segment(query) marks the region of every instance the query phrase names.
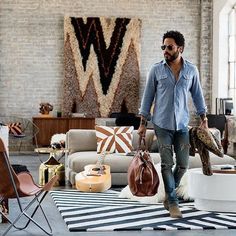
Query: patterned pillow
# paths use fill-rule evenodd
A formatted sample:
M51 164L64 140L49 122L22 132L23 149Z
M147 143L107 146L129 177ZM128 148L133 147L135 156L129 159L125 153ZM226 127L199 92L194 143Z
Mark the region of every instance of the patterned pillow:
M11 134L17 136L22 135L22 131L21 124L20 122L16 122L14 123L9 123L8 126L9 130L9 134Z
M114 127L115 143L116 153L127 153L131 152L133 148L132 147L133 132L134 128L133 126L125 127L126 126L122 126L120 127Z
M97 142L97 153L106 152L110 153L114 153L115 151L115 143L114 134L114 130L112 127L102 126L95 126Z
M134 128L133 126L125 127L124 126L118 127L97 126L94 128L96 129L97 145L97 153L105 152L112 153L116 152L117 153L128 153L132 151L132 141L133 135L132 133Z

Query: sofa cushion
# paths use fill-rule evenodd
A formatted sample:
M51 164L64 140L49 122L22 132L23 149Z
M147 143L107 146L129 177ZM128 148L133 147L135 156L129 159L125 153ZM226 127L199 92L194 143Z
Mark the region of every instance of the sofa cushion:
M224 155L223 158L220 157L210 152L210 154L209 152L211 166L214 165L219 165L230 164L234 165L235 163L235 159L227 155ZM197 152L195 155L196 156L190 156L189 159L189 168L197 168L202 167L202 164L200 156Z
M72 129L68 131L66 137L66 147L69 151L69 154L76 152L85 151L95 151L97 146L95 130L81 129Z
M98 159L99 155L93 151L87 151L85 152L79 152L71 154L68 163L69 168L78 173L84 170L84 166L90 164L96 164ZM128 169L130 163L133 158L133 156L128 156L120 154L112 153L114 154L107 154L105 157L103 165L104 164L109 165L111 168L111 172L114 173L127 173ZM155 164L161 161L159 155L155 153L156 154L151 154L151 156Z
M100 126L96 126L95 129L96 129L97 147L97 153L105 152L112 153L116 152L117 153L126 153L131 152L132 148L132 139L133 135L132 133L134 128L133 126L125 127L127 126L116 127Z

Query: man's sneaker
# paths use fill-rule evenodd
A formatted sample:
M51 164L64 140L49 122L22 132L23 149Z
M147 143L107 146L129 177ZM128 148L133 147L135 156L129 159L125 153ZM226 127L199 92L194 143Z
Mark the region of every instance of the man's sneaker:
M169 209L170 217L175 218L182 218L182 214L178 206L179 205L174 205L176 204L172 205L169 205Z

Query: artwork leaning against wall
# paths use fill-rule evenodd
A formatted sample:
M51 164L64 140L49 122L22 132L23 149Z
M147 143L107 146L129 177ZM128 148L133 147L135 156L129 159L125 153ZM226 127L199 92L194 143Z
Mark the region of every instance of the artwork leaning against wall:
M124 105L129 113L138 113L140 72L140 38L141 22L139 19L119 18L89 17L64 17L64 52L65 60L64 64L65 68L63 100L62 112L64 116L70 116L74 113L84 114L88 117L109 117L111 113L119 112Z

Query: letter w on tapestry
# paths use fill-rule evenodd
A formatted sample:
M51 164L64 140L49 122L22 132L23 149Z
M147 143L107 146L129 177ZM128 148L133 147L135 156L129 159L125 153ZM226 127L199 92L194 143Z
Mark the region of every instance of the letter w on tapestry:
M137 113L138 109L140 73L140 38L141 22L139 19L117 18L91 17L86 18L65 17L64 22L64 44L65 66L63 102L63 112L64 116L69 116L72 112L80 113L84 113L89 117L107 117L114 112L121 112L122 108L131 113Z

